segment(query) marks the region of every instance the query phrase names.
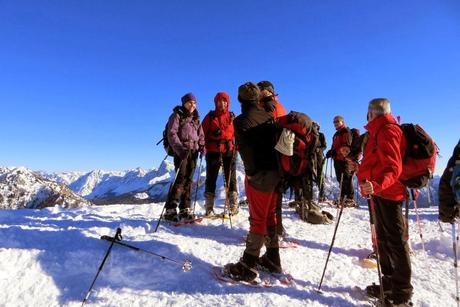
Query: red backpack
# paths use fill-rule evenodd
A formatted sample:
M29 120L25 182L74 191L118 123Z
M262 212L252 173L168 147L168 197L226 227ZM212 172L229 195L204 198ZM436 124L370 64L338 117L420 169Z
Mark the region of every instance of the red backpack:
M293 152L293 156L287 156L277 151L279 166L284 176L294 177L298 177L303 175L311 165L311 159L314 154L314 149L319 136L313 132L314 131L310 117L303 113L291 111L289 114L279 117L277 120L280 127L288 129L294 132L295 136Z
M402 173L399 178L399 181L409 188L414 189L419 189L426 186L428 182L433 176L435 168L438 151L438 147L429 134L418 124L394 124L400 127L406 139L407 144L403 159L403 168Z

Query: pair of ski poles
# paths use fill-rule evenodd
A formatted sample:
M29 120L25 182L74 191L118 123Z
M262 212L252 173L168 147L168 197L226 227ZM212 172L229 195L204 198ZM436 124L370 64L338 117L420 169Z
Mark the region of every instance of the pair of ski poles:
M103 236L99 239L105 240L110 242L109 248L105 254L96 274L84 299L81 306L84 306L88 300L90 296L95 283L104 266L107 259L112 249L114 244L115 244L137 251L146 253L154 256L159 257L164 260L167 260L176 264L181 265L183 271L186 272L190 271L192 268L192 263L190 260L186 260L183 262L152 252L120 241L122 240L121 229L118 227L114 236L114 237L107 236Z

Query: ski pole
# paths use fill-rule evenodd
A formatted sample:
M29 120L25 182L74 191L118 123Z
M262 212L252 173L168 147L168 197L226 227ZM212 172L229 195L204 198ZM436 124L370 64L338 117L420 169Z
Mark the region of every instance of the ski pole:
M235 153L235 146L232 151L232 157L230 163L229 176L227 177L225 181L225 168L223 163L223 159L222 157L222 161L224 176L224 187L226 194L226 198L224 208L224 213L222 217L222 223L224 223L225 217L225 212L228 211L229 213L230 209L229 196L229 187L232 173L232 169L234 161ZM231 212L227 215L229 215L229 220L231 228L232 229L233 229L232 222L232 216Z
M452 222L452 236L454 259L454 270L455 274L456 292L455 298L457 303L457 306L460 306L459 288L458 275L458 263L457 248L459 237L458 238L458 233L456 231L456 225L457 221Z
M111 243L104 257L102 262L99 267L96 275L92 282L92 283L83 301L81 306L84 306L87 301L89 298L93 287L95 283L97 278L102 270L105 263L110 253L114 243L122 239L121 233L121 229L117 228L115 236L110 238Z
M414 189L411 189L411 194L415 210L416 214L416 218L419 230L419 233L422 245L423 251L425 251L425 247L424 242L422 229L419 215L418 210L416 199L417 197L415 193Z
M176 170L176 173L174 178L173 181L172 181L168 191L168 199L171 192L178 177L179 172L180 173L183 163L188 160L188 157L190 153L190 151L189 151L186 158L180 162L179 166ZM158 221L156 227L154 231L154 233L157 231L163 216L166 206L168 200L167 200L164 205Z
M334 231L331 244L330 245L328 253L320 282L316 291L319 293L322 293L321 290L322 283L324 278L327 266L330 256L335 240L336 235L339 224L343 210L343 201L347 198L345 197L342 201L341 205L340 206L340 210L338 214L337 220ZM341 186L342 188L343 175L342 173L341 178Z
M139 251L147 253L161 258L161 259L170 261L177 264L181 265L184 272L190 271L192 268L192 262L189 260L185 260L183 263L179 261L147 250L122 242L118 240L114 240L114 238L109 236L104 235L99 239L103 240L110 241L114 243L136 251Z
M201 171L202 164L202 160L203 158L201 153L200 155L200 159L198 171L197 185L196 185L194 201L193 210L193 214L195 213L195 209L196 205L197 197L200 181Z
M375 246L377 265L379 281L380 285L380 294L381 306L385 306L384 291L383 285L383 281L381 269L380 256L378 244L378 238L375 225L376 221L375 205L374 200L371 195L368 195L368 208L370 216L370 220L371 234L374 242L376 243Z

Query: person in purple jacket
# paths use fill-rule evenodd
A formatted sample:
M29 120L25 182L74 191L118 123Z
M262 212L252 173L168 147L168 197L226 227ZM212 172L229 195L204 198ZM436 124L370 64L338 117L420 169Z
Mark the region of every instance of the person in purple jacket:
M177 106L173 109L173 113L170 117L168 123L168 134L167 132L168 141L174 152L174 163L177 177L172 187L169 192L165 206L166 209L164 217L167 220L176 222L180 220L193 220L195 217L191 209L192 181L198 155L203 155L205 142L204 138L204 134L200 124L199 115L196 109L196 97L191 93L187 93L181 98L182 106ZM179 215L177 212L177 207L179 207Z

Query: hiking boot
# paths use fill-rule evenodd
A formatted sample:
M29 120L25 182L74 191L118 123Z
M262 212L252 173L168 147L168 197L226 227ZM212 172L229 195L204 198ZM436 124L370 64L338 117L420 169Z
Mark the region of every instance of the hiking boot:
M229 212L231 215L235 215L238 214L239 210L238 205L238 193L235 191L233 191L229 193L229 206L230 204Z
M255 268L257 257L246 253L245 252L239 262L235 263L230 263L224 266L224 272L229 275L232 279L250 282L257 278L259 275Z
M365 288L366 292L368 295L373 297L380 298L381 291L380 286L380 285L373 283L374 284L370 285ZM384 278L383 281L384 298L385 297L389 297L391 293L391 285L388 279Z
M195 220L196 217L195 216L191 211L190 208L180 209L179 216L180 220L185 221L191 221Z
M267 248L266 252L263 256L259 258L259 262L258 264L264 269L272 273L282 273L282 270L280 261L279 248Z
M177 222L179 221L179 217L176 209L166 209L165 214L163 216L165 220L173 222Z
M207 213L212 211L213 212L214 203L215 197L214 193L207 192L206 191L204 195L205 197L205 204L206 216L208 216L208 214Z
M216 216L216 215L213 209L206 209L205 216L208 217L212 217Z
M390 303L389 306L396 307L408 307L413 306L413 304L410 299L389 299L388 302Z
M348 207L352 208L353 207L357 207L357 206L356 202L352 199L348 199L344 200L344 207Z

